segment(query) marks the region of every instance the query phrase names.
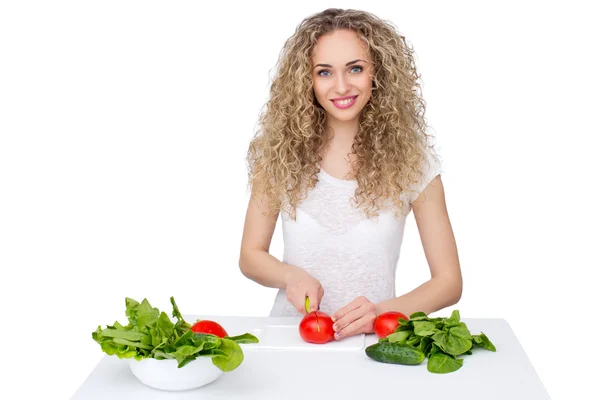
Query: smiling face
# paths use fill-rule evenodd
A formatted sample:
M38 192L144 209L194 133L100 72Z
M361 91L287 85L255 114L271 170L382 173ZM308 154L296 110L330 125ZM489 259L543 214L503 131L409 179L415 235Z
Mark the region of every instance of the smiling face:
M360 113L371 97L373 63L367 47L359 38L355 31L344 29L340 29L321 36L318 40L313 52L312 63L312 79L315 96L320 105L325 109L328 119L334 119L343 122L357 120Z

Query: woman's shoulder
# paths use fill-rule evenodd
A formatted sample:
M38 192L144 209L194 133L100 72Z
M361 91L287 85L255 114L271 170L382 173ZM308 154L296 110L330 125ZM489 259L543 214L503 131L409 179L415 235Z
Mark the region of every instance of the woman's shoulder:
M405 193L405 197L411 205L423 191L436 177L442 173L443 167L442 159L440 155L433 145L428 146L423 146L423 156L419 165L419 174L416 180Z

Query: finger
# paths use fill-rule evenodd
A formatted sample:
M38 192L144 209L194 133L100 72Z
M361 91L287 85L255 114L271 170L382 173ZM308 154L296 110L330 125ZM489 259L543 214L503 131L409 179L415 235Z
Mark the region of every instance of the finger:
M348 312L355 310L359 308L361 304L361 298L357 298L337 311L332 315L332 319L334 322L340 319L345 316Z
M349 312L338 320L336 320L333 327L334 331L338 332L345 328L351 324L355 321L360 319L364 315L365 311L360 306L360 308L353 310Z
M318 309L318 307L320 300L318 294L318 289L316 288L311 288L307 291L307 295L309 299L309 302L310 312L312 312Z
M297 303L296 309L303 315L307 315L308 313L306 310L306 298L307 296L305 291L300 291L297 295L295 299Z
M339 331L335 333L335 338L339 340L340 339L361 333L368 333L370 330L375 320L376 316L374 312L368 310L366 307L363 311L368 311L362 315L362 316L351 323L344 328Z
M296 310L303 316L309 314L306 312L305 305L305 301L295 300L293 304Z
M306 315L307 313L305 309L305 290L298 290L294 289L287 293L288 300L301 315Z
M335 339L339 340L343 338L351 336L355 334L366 324L363 318L359 318L359 319L354 321L341 330L336 332L334 336L335 336Z

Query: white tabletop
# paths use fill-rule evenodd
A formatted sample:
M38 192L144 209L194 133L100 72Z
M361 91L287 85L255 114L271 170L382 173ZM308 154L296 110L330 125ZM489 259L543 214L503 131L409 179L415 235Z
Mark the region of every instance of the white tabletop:
M510 399L545 400L550 398L509 325L504 319L463 319L472 334L484 332L497 348L496 353L475 347L471 356L465 356L462 368L450 374L434 374L427 371L427 358L421 365L413 366L386 364L373 361L366 356L363 348L377 341L376 335L368 335L343 342L320 345L301 344L295 341L286 349L281 349L281 340L272 340L273 327L298 325L300 319L285 318L217 317L205 317L221 322L232 336L246 332L254 333L262 343L243 345L245 358L242 365L232 372L224 373L214 382L200 388L181 392L170 392L153 389L144 385L132 374L126 361L106 354L72 398L76 400L113 399L113 400L143 398L147 400L171 399L297 399L332 397L351 399L370 399L375 397L459 400L481 400ZM204 316L183 316L188 322Z

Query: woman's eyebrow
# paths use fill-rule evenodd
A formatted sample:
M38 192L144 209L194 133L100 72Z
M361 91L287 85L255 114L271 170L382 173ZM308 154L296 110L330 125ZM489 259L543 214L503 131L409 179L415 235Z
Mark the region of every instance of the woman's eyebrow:
M349 66L356 63L361 61L365 62L367 61L360 59L356 59L358 60L349 61L351 62L346 63L346 66ZM332 65L326 64L317 64L313 69L320 66L331 68L333 68Z

